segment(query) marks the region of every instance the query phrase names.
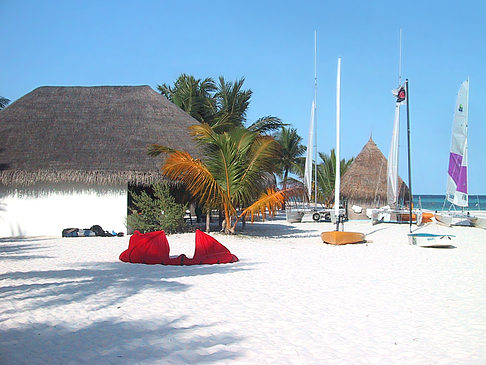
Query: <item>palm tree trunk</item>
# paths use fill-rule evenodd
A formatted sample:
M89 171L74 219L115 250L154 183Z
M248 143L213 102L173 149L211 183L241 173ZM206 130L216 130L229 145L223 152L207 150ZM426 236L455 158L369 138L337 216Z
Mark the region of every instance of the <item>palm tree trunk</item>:
M283 178L282 185L283 190L286 190L287 186L288 173L288 169L285 169ZM285 207L285 203L284 205L283 203L282 209L284 212L286 208Z
M209 233L210 233L210 229L211 215L211 209L209 209L206 214L206 232Z

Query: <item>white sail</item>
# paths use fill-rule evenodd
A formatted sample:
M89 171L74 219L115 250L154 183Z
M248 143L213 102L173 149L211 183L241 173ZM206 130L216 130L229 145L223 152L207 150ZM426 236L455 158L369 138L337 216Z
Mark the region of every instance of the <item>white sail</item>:
M310 199L312 195L312 180L313 158L313 151L314 131L315 125L314 127L315 115L315 101L312 102L310 123L308 141L306 158L305 162L304 181L304 185Z
M388 158L387 175L387 202L390 207L397 208L398 204L398 196L399 192L398 187L398 171L399 149L400 118L400 106L407 103L407 98L406 91L404 86L401 86L392 92L396 99L396 105L393 132L390 147Z
M396 106L393 132L390 147L388 158L387 175L387 202L390 207L396 208L398 204L398 170L399 148L399 134L400 110L400 106L397 102Z
M462 83L458 93L455 108L452 132L452 138L449 158L449 162L447 186L446 196L449 202L460 207L468 207L468 185L467 181L468 173L468 149L467 144L468 122L468 107L469 79Z

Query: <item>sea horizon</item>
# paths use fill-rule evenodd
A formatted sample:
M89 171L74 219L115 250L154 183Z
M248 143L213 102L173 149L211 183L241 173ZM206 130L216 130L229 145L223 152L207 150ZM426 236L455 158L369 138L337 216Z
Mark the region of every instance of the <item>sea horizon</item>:
M413 198L414 206L417 207L430 210L448 210L450 207L450 203L445 200L445 194L414 194ZM469 205L465 210L486 210L486 195L478 194L469 194Z

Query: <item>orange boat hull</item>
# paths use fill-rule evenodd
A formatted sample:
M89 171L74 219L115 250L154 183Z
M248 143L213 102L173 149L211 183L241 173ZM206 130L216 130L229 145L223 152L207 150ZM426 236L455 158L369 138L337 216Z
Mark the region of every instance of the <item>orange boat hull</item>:
M365 237L363 233L354 232L330 231L321 233L321 238L324 243L335 245L341 245L350 244L361 243L365 241Z
M422 223L427 223L432 222L432 219L434 215L433 213L424 212L426 213L422 213ZM403 222L408 222L409 220L409 214L400 214L399 216L399 220ZM415 222L416 220L416 215L414 214L412 214L412 222Z

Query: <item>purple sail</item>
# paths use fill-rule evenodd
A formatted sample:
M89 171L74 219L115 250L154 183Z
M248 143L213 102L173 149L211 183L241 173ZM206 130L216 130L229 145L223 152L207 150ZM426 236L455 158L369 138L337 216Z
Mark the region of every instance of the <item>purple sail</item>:
M463 158L462 156L451 152L450 154L448 174L456 184L456 190L465 194L467 194L467 166L462 166L462 162Z

